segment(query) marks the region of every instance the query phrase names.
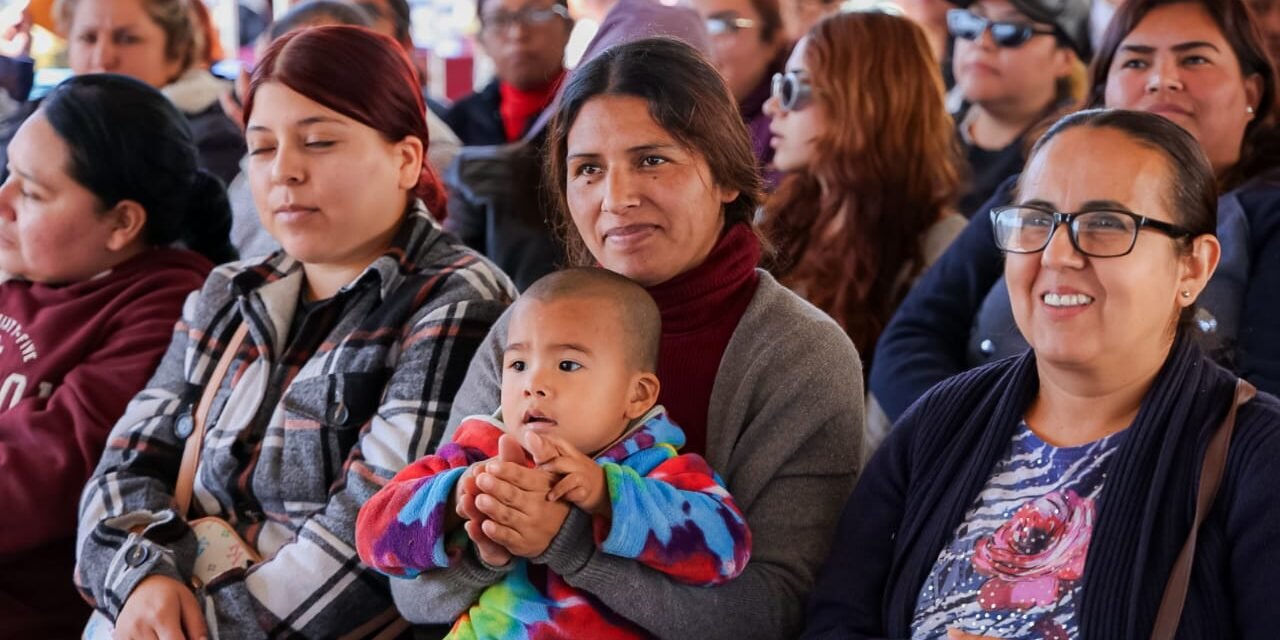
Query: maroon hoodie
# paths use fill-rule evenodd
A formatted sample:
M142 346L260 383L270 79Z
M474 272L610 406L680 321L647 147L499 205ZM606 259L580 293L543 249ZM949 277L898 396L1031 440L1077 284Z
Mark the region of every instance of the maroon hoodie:
M134 395L144 388L170 341L187 295L200 287L213 265L195 252L173 249L149 250L88 281L58 286L11 280L0 282L0 515L0 638L77 636L90 611L77 594L72 581L77 510L81 490L97 463L110 430Z

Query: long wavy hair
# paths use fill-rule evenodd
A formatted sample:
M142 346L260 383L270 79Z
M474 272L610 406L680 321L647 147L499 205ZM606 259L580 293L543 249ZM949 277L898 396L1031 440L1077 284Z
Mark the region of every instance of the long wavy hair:
M854 13L836 15L819 22L809 33L805 60L814 87L812 108L824 109L829 126L817 134L809 168L788 174L765 206L764 230L778 253L773 269L780 279L834 318L846 330L867 363L877 339L911 282L925 267L921 237L954 205L962 179L962 161L951 118L944 107L944 83L924 32L907 18L879 13Z

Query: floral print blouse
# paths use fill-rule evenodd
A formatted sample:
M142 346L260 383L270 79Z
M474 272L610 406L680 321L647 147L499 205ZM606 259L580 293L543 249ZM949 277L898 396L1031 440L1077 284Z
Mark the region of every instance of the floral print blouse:
M1058 448L1039 439L1024 422L1018 429L1004 458L998 464L948 545L942 550L919 594L912 628L914 640L947 638L948 628L987 637L1062 640L1078 637L1076 608L1081 592L1087 554L1097 512L1096 503L1106 481L1107 462L1123 437L1124 431L1084 445Z

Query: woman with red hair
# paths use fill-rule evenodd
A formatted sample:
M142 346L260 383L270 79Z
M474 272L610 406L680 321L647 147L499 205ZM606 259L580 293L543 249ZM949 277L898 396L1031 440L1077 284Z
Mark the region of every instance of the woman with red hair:
M876 340L911 285L964 227L965 220L954 211L961 178L961 161L951 118L945 110L943 82L923 29L906 18L877 12L856 12L823 19L796 45L784 73L775 75L773 95L764 108L772 118L774 165L786 176L764 208L764 229L778 249L774 272L782 282L831 316L849 334L866 368L872 365Z
M435 448L467 364L489 328L515 294L509 280L495 267L442 232L429 214L445 206L438 179L423 159L428 137L423 101L409 59L391 39L357 27L333 26L298 31L277 39L256 69L245 102L249 180L263 224L284 249L266 259L217 268L199 295L189 301L169 351L147 389L137 396L111 434L108 448L81 501L77 580L84 591L125 637L334 637L375 631L395 617L387 581L358 562L353 529L359 506L403 466ZM198 543L186 523L188 514L222 517L263 560L190 587ZM196 403L208 392L212 394L189 514L173 506L180 461ZM210 373L226 362L225 376Z

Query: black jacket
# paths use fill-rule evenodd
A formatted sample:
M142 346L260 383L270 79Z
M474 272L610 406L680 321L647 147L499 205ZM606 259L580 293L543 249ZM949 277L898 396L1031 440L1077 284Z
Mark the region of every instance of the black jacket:
M445 115L443 119L461 140L464 146L499 145L507 143L503 122L499 111L501 99L499 81L495 79L481 90L456 101Z
M470 247L484 254L510 276L520 290L564 264L565 259L561 244L553 230L554 210L550 202L551 191L545 188L542 171L542 148L546 141L545 130L529 140L499 146L465 147L443 177L449 197L445 227Z

